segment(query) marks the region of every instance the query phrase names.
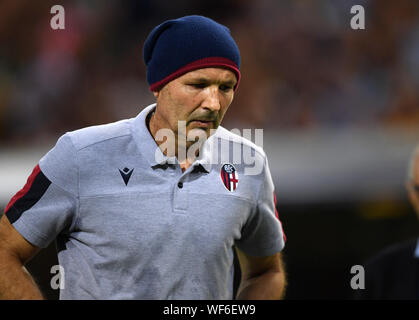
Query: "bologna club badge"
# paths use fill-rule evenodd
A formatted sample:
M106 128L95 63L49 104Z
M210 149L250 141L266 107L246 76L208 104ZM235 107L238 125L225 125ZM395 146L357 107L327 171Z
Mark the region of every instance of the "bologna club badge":
M235 191L238 185L238 174L236 170L233 165L229 164L224 164L221 169L221 178L223 183L227 190L231 192Z

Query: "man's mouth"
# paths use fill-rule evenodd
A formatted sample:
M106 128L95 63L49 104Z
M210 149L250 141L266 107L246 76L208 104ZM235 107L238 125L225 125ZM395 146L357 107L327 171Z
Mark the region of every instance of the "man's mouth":
M214 121L214 120L199 119L195 119L197 120L193 120L189 122L195 126L207 128L213 125Z

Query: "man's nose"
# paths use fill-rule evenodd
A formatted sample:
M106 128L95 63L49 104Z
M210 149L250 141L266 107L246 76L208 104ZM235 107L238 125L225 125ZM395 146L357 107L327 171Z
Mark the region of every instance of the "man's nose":
M209 109L212 111L216 111L220 110L221 106L220 104L219 91L218 86L210 86L206 88L205 93L205 98L203 102L202 107Z

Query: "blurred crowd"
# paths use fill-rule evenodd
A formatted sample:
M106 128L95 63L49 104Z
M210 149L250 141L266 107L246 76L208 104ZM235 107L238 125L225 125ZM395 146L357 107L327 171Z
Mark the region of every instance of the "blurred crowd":
M222 2L187 0L176 1L154 0L101 1L97 0L53 1L2 0L0 4L0 145L25 145L55 140L63 133L87 126L105 123L136 116L141 109L155 100L145 80L146 71L142 58L142 48L145 38L154 26L167 19L192 14L206 15L229 27L240 48L242 59L242 81L224 123L227 128L273 128L279 130L303 130L328 127L339 128L371 126L411 129L419 128L419 0L371 0L345 1L323 0L319 1L299 0L231 0ZM52 15L49 8L60 3L65 9L65 30L54 30L49 26ZM355 3L365 7L365 30L352 30L350 9Z

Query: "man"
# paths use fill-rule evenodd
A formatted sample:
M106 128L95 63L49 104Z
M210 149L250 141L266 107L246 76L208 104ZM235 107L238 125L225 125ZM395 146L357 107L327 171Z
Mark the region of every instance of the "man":
M366 281L364 290L359 290L356 294L356 299L378 299L382 300L387 299L395 300L393 299L415 300L419 299L419 238L416 238L392 245L371 258L365 265L365 271ZM409 162L406 186L410 202L419 218L419 144L412 154Z
M278 299L283 297L286 279L280 253L284 246L285 237L275 209L274 189L266 157L262 149L219 126L232 100L240 79L240 53L227 27L203 16L188 16L164 22L152 30L144 45L144 60L147 67L147 79L158 103L147 107L135 118L67 133L60 138L55 147L40 160L24 188L14 196L6 208L0 224L0 294L2 298L41 299L42 295L22 265L53 240L57 241L59 263L65 270L65 286L60 292L60 299L233 299L233 248L236 249L242 271L242 279L237 299ZM238 145L242 155L250 151L261 170L255 174L246 174L244 163L234 164L230 157ZM226 142L230 148L218 150L217 146ZM228 160L220 163L219 156Z

